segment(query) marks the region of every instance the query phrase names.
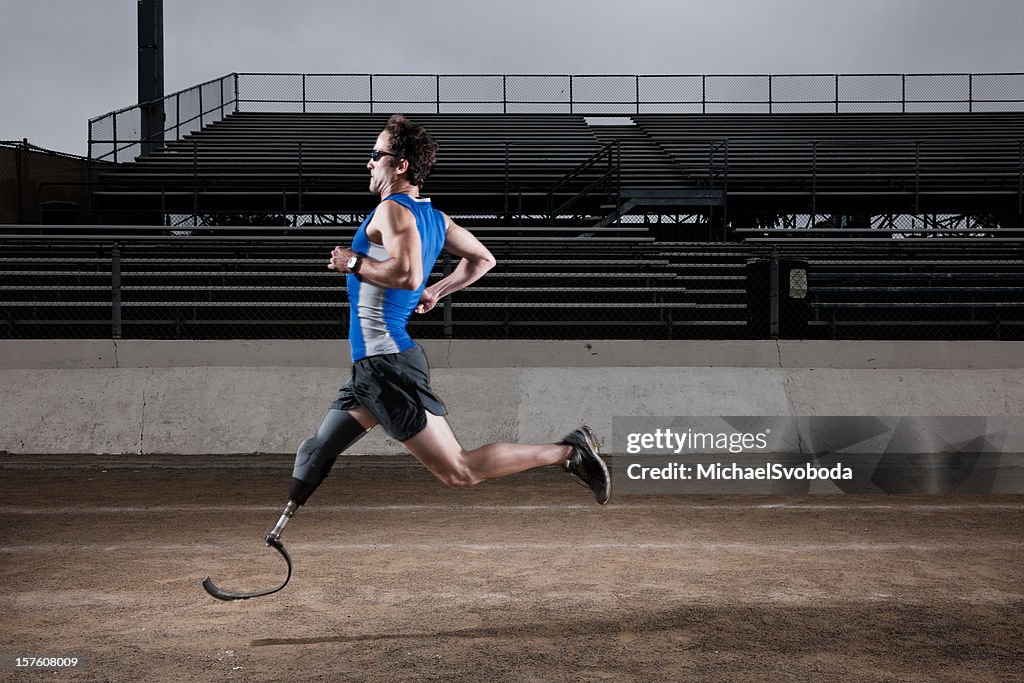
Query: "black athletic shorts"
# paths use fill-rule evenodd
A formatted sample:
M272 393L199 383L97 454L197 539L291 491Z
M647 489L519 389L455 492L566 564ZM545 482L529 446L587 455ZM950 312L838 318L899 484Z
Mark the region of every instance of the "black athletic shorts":
M426 411L442 417L447 414L444 404L434 393L429 382L429 367L423 350L417 345L403 352L373 356L359 360L354 364L352 377L346 385L340 389L331 409L348 410L361 406L374 416L389 436L400 442L410 439L426 427Z

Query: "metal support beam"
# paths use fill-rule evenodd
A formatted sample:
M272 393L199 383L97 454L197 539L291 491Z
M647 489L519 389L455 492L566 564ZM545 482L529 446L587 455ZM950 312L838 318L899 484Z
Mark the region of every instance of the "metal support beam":
M447 339L453 338L453 309L452 298L450 295L444 298L443 307L443 337ZM443 277L447 277L452 271L452 258L450 253L444 251L442 269L443 267Z
M769 336L772 339L779 339L780 329L780 324L779 320L780 314L780 284L779 280L780 274L780 254L777 247L773 247L770 256L769 282L770 292L770 296L769 319L770 323Z
M28 146L27 138L25 138L20 145L15 148L15 168L17 201L17 220L18 224L24 224L24 206L23 195L24 191L23 172L23 155Z
M121 306L121 256L120 245L115 243L111 250L111 330L112 338L117 339L121 339L122 329Z

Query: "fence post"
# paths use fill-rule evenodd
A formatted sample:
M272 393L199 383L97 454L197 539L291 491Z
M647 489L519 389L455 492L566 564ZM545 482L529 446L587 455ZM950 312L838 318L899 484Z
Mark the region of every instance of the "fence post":
M616 181L615 197L616 213L621 204L622 190L621 147L621 140L616 140L616 145L615 149L616 155ZM617 224L621 224L621 216L615 220Z
M436 113L440 114L440 74L435 74L435 83L436 105Z
M817 167L816 162L818 141L812 141L812 190L811 221L811 226L812 228L816 219L816 173Z
M15 147L15 167L17 200L17 209L18 223L23 225L24 221L23 179L23 151L27 146L27 137L21 144Z
M510 142L506 139L504 144L505 150L505 167L504 190L504 212L505 220L510 222L510 200L509 196L510 184Z
M118 243L114 243L111 250L111 300L112 306L111 310L112 338L117 339L121 338L122 329L121 308L121 253Z
M715 141L713 140L709 142L708 154L708 190L714 190L714 156L716 149Z
M115 112L112 116L112 132L113 144L114 160L115 165L118 161L118 152L117 129L117 115Z
M973 73L968 74L969 82L969 113L973 113Z
M507 74L502 74L503 99L502 97L503 110L503 114L507 114Z
M370 114L374 113L373 86L373 74L369 74L369 104Z
M1018 217L1024 216L1024 140L1019 140L1019 161L1018 184Z
M773 246L770 255L769 264L770 268L769 273L769 337L772 339L779 339L779 277L780 273L779 262L779 252L777 246Z
M573 83L573 77L571 74L568 76L569 80L569 102L570 114L574 113Z
M635 78L636 106L636 112L639 116L640 112L640 78L637 74Z
M915 204L915 215L920 213L920 152L921 142L916 140L915 145Z
M443 337L450 340L453 336L453 332L452 295L445 297L443 308ZM452 255L445 251L443 265L443 276L450 275L452 268Z
M233 73L234 87L234 113L238 113L240 111L239 90L239 78L238 73Z
M726 138L724 149L724 167L723 190L722 219L723 226L722 229L722 241L727 242L728 220L728 194L729 170L729 138Z
M769 74L768 77L768 96L769 114L773 113L773 75Z
M901 74L901 113L906 113L906 74Z
M197 141L194 137L192 143L193 153L193 226L198 226L198 221L198 158Z
M93 214L93 160L90 154L90 156L86 161L87 206L87 222L92 223L94 219Z
M706 75L701 75L702 83L702 114L706 113Z
M198 89L199 93L199 105L200 125L200 129L204 126L204 114L203 91L203 87L199 85Z
M306 105L307 98L306 97L306 73L301 74L302 94L302 113L306 113L307 110Z
M835 113L839 114L839 74L835 74L834 77L835 108Z

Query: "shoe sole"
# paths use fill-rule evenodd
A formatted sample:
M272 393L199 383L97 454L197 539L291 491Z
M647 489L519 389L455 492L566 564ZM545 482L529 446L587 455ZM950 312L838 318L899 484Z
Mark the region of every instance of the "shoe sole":
M610 499L611 495L612 485L610 473L606 464L601 456L596 439L590 427L583 424L582 429L587 440L588 445L593 452L601 466L604 476L606 484L606 488L604 500L596 500L601 505L606 505Z

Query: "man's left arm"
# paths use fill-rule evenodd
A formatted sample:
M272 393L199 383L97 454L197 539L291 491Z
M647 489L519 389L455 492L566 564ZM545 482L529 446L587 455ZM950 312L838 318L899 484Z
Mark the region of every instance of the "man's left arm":
M413 214L405 207L393 201L384 201L378 207L367 229L369 240L383 245L390 258L379 260L357 254L351 248L336 247L332 252L328 268L346 274L353 272L346 266L352 256L361 256L361 262L356 273L362 279L383 287L397 289L416 290L423 281L421 242Z

